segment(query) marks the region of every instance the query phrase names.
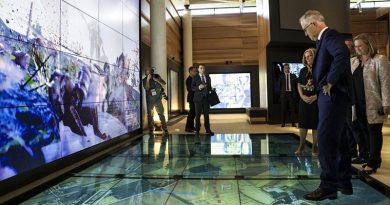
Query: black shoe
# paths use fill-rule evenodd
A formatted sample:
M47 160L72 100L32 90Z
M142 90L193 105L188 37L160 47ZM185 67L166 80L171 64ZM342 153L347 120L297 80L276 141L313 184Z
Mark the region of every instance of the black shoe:
M292 123L292 127L297 127L295 123Z
M185 132L194 132L195 130L196 129L187 128L186 127Z
M206 134L210 135L214 135L214 132L210 130L209 130L205 132L207 133Z
M194 133L197 135L199 135L199 131L198 130Z
M281 127L285 127L285 124L282 124Z
M375 174L377 169L376 168L372 168L368 165L366 165L362 171L361 169L362 174L369 175L373 174L374 172Z
M307 194L303 196L304 199L314 201L321 201L327 199L334 200L332 199L337 199L337 192L333 191L329 191L325 189L321 188L318 188L312 192Z
M358 157L351 160L352 165L353 164L362 164L366 163L366 160L363 158Z
M338 186L337 191L340 191L342 194L347 195L352 195L353 193L353 189L351 188L343 188L339 187Z
M168 129L166 129L162 132L164 132L164 134L169 134L169 133Z

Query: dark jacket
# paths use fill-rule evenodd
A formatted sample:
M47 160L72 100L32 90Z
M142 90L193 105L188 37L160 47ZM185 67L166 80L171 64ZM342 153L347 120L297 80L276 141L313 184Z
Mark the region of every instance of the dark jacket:
M194 94L195 93L192 89L191 87L192 81L193 78L190 76L188 76L186 80L186 88L188 93L187 98L187 102L193 102Z
M332 84L332 90L336 89L349 96L349 99L352 103L354 100L353 92L352 75L350 69L351 68L350 61L350 56L349 51L347 47L344 42L344 38L335 30L327 28L323 33L317 47L317 51L315 56L313 68L313 76L314 84L316 87L317 92L322 92L322 87L328 83Z
M206 75L207 87L206 87L201 90L199 90L199 85L203 84L202 83L201 79L199 74L195 76L194 76L193 80L192 78L191 88L194 92L194 96L193 101L196 102L201 102L205 96L206 99L209 92L212 88L211 87L211 78L207 75Z
M285 97L286 93L286 79L284 71L281 76L279 81L280 91L280 97L283 98ZM297 78L295 74L290 73L291 86L291 90L293 98L296 99L297 95Z

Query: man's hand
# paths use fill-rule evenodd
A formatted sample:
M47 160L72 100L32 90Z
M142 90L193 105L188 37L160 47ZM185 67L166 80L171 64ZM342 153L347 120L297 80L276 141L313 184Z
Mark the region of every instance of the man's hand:
M327 85L325 85L322 87L324 95L326 95L330 96L331 95L330 91L332 86L330 83L327 83Z
M147 79L147 80L151 80L153 76L151 75L153 74L148 74Z
M199 90L201 90L207 86L203 84L201 84L198 86Z

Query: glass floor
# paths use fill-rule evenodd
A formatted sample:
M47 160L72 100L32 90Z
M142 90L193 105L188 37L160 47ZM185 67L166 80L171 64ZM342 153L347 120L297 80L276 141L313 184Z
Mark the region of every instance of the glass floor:
M173 134L168 136L156 135L145 135L131 145L80 171L71 173L67 179L51 187L22 203L30 205L35 204L131 204L147 205L170 204L174 205L201 204L245 205L254 204L378 204L390 204L390 199L363 182L355 174L353 178L354 194L349 196L338 193L338 199L319 202L304 201L302 196L306 193L315 189L320 183L319 177L320 171L318 159L311 156L311 149L307 147L303 155L298 157L293 154L299 143L298 137L293 134L217 134L213 136L181 134Z

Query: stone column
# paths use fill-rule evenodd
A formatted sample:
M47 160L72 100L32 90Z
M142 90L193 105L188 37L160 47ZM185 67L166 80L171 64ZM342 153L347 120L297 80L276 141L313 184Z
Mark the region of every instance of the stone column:
M184 68L184 80L183 84L184 88L186 87L185 81L187 78L189 74L188 72L188 68L193 65L193 61L192 36L192 17L191 12L189 9L189 4L186 4L185 7L186 8L184 12L183 18L183 48ZM184 102L186 102L186 97L188 93L185 88L184 91L186 93L182 96L184 96ZM189 107L188 103L185 103L185 109L188 111Z
M150 21L151 27L151 66L156 68L155 73L159 74L168 84L167 65L167 51L166 28L166 5L165 0L151 0L150 3L151 7L150 9L151 23ZM168 103L163 98L164 112L166 119L168 119L168 106L167 108ZM158 117L156 112L154 119L159 121ZM169 85L165 86L165 91L168 92L168 86Z

